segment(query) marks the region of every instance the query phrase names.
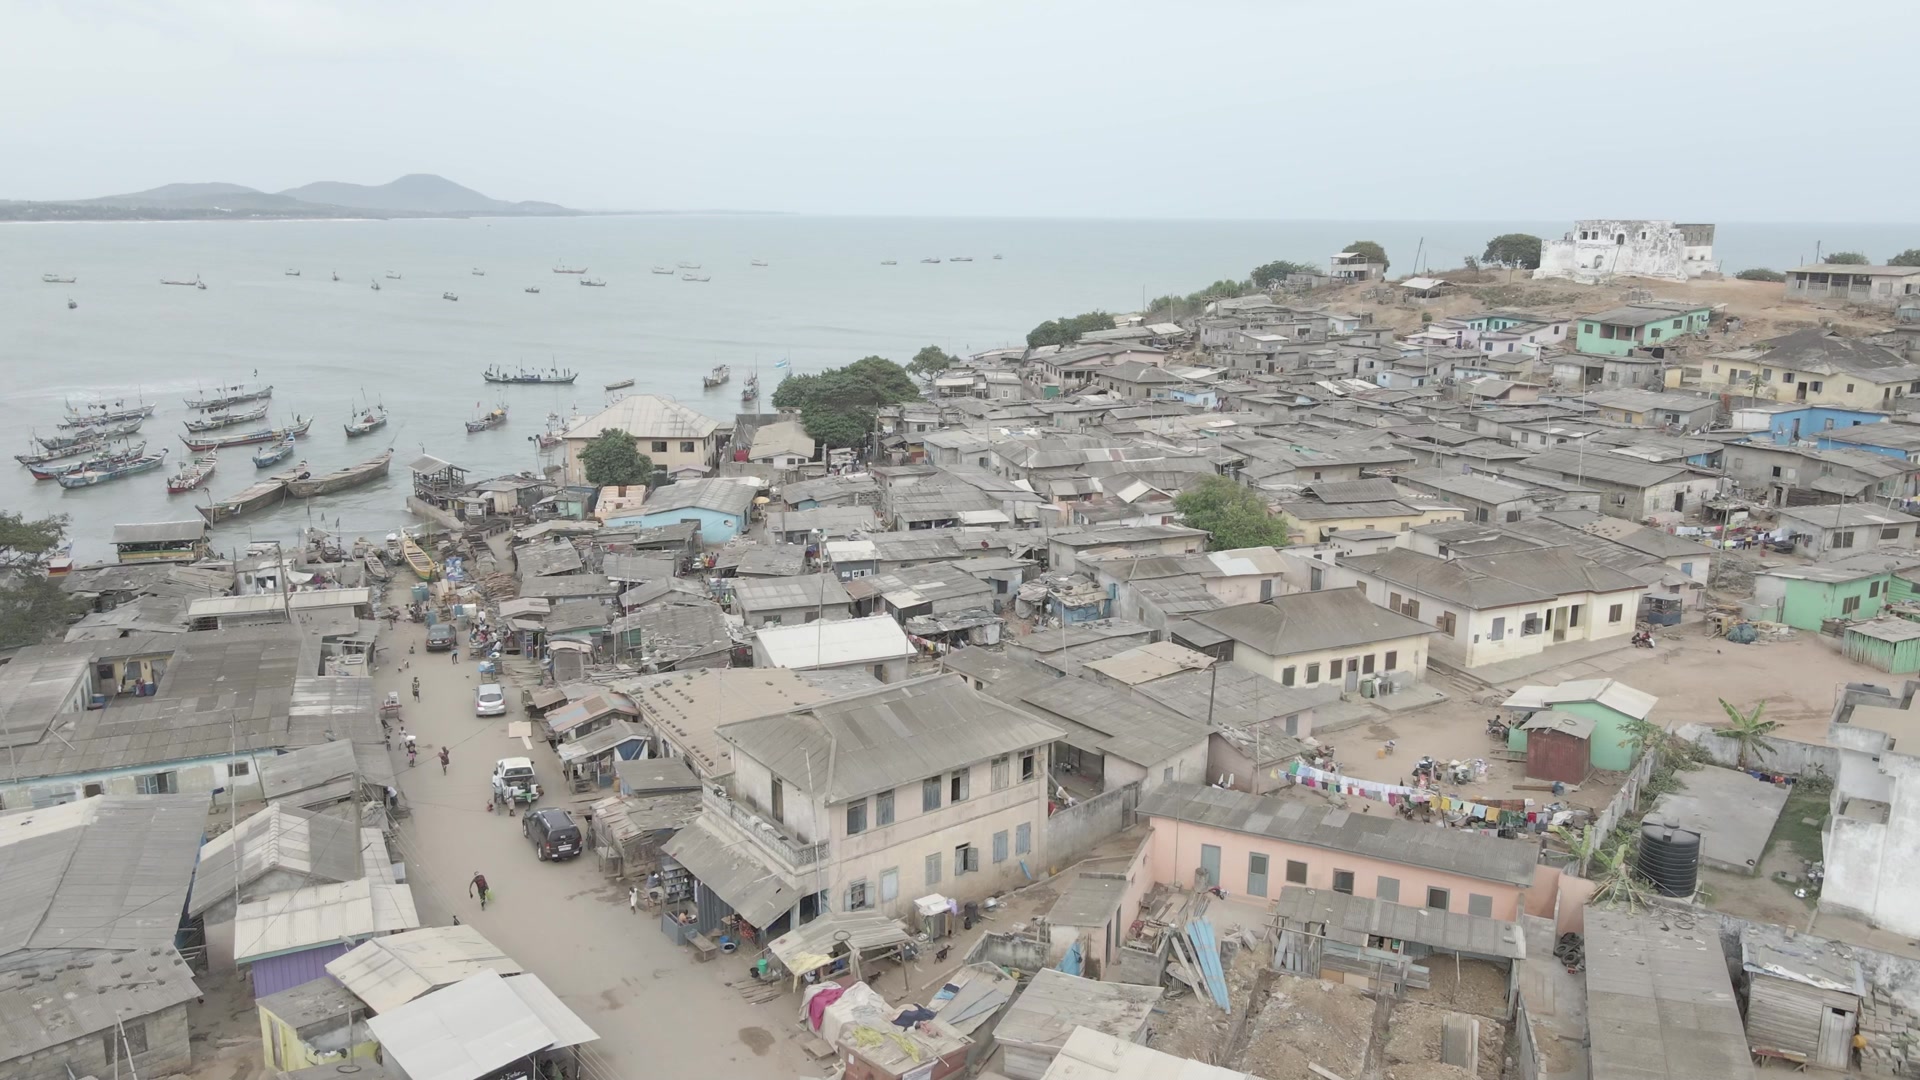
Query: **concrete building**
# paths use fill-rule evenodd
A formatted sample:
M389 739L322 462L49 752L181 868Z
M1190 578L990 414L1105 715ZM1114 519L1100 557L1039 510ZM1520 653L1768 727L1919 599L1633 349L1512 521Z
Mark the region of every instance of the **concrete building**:
M617 683L640 709L639 720L652 735L650 756L684 760L699 778L709 781L722 781L733 772L729 746L717 734L717 729L727 723L786 712L828 699L831 695L810 683L800 672L785 668L740 668L722 667L639 677Z
M821 621L794 626L768 626L756 631L753 642L754 667L788 668L796 670L853 669L867 671L883 683L898 682L906 678L907 662L916 652L897 621L885 614L863 618Z
M1707 389L1721 389L1791 402L1859 410L1892 410L1900 398L1920 393L1920 367L1903 354L1867 340L1845 338L1827 327L1811 327L1760 343L1767 347L1756 355L1749 352L1734 356L1708 356L1701 364L1700 387ZM1824 429L1826 419L1840 418L1837 426L1850 426L1851 414L1820 414L1814 417ZM1802 438L1814 424L1801 424Z
M1370 261L1366 255L1354 252L1342 251L1329 256L1329 276L1343 283L1383 280L1389 264Z
M1719 492L1723 479L1686 463L1651 462L1612 450L1598 450L1561 446L1541 451L1513 464L1503 464L1484 470L1506 477L1527 480L1543 479L1573 483L1602 493L1600 512L1612 517L1657 524L1678 523L1699 511L1706 499Z
M657 470L671 473L689 467L709 471L718 467L721 437L718 422L666 397L642 394L626 396L594 416L572 425L562 435L565 445L564 482L571 484L586 483L585 470L578 453L605 430L618 429L632 436L637 451L648 456Z
M1688 394L1631 389L1599 391L1585 396L1583 402L1604 419L1637 427L1657 427L1686 431L1711 426L1720 405L1716 399Z
M1920 518L1865 503L1846 503L1837 505L1782 507L1776 513L1776 535L1792 536L1799 551L1818 560L1842 558L1862 551L1888 549L1911 552L1920 538Z
M1827 742L1836 752L1839 760L1821 845L1827 874L1819 902L1820 909L1859 916L1876 926L1906 937L1920 935L1920 906L1912 903L1920 884L1920 711L1914 707L1917 684L1909 680L1900 698L1849 692L1842 695L1828 727Z
M1664 304L1649 301L1576 317L1575 348L1581 353L1610 356L1627 356L1637 349L1659 349L1676 343L1688 335L1705 334L1711 318L1711 307L1680 302Z
M1535 880L1535 845L1406 821L1390 814L1366 815L1324 805L1189 784L1169 784L1142 798L1137 814L1150 825L1148 867L1151 880L1201 888L1216 884L1230 893L1262 898L1273 896L1285 885L1298 885L1418 907L1513 922L1519 919L1528 890Z
M1378 606L1352 588L1285 594L1270 601L1193 614L1188 620L1233 639L1224 659L1284 686L1312 687L1326 684L1357 692L1361 680L1376 676L1403 684L1421 681L1425 676L1429 639L1437 630L1413 616ZM1176 629L1172 636L1177 644L1183 634Z
M830 573L800 576L757 579L736 577L733 586L733 607L749 628L777 625L813 622L817 619L845 619L851 616L849 594L837 577Z
M1808 302L1844 303L1893 307L1909 301L1920 292L1920 267L1837 264L1822 263L1798 267L1787 271L1783 291L1784 299Z
M752 462L768 464L777 469L796 469L814 459L817 444L798 420L761 425L754 432L747 459Z
M1211 726L1203 716L1195 717L1163 706L1109 683L1084 678L1012 677L995 682L985 693L1053 723L1062 733L1050 752L1054 782L1082 799L1136 784L1144 792L1164 783L1181 781L1204 782L1207 778Z
M1679 224L1666 220L1620 219L1590 219L1575 221L1575 227L1560 239L1543 242L1540 265L1533 273L1534 278L1565 278L1586 283L1600 283L1616 277L1642 277L1678 281L1720 272L1712 250L1715 228L1713 224Z
M699 522L701 542L710 545L722 545L741 533L748 525L756 492L756 485L731 478L715 478L702 480L688 480L652 490L639 508L607 519L607 527L655 527L689 521Z
M669 841L666 852L682 862L722 901L770 936L824 911L874 911L891 916L905 915L915 897L936 893L971 901L1026 880L1018 864L1046 865L1039 845L1046 818L1046 748L1061 732L1034 716L976 693L959 676L946 674L842 698L779 715L727 724L719 733L733 749L735 768L731 799L709 793L701 820ZM758 865L755 879L741 880L735 870L708 857L716 849Z

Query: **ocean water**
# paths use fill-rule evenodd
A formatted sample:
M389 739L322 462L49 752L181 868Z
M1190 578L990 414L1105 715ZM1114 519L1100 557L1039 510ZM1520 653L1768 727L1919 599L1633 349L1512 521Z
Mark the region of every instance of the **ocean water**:
M1095 308L1129 311L1151 296L1192 291L1278 257L1317 263L1356 238L1383 243L1397 268L1454 266L1502 231L1559 236L1571 223L1004 220L839 218L772 215L643 215L598 218L315 222L30 224L0 226L0 369L7 376L7 454L25 451L30 431L50 432L69 403L139 399L161 406L142 429L151 449L171 445L170 468L74 492L0 462L0 498L10 510L71 515L77 555L105 558L113 523L191 518L193 502L232 493L256 479L248 447L225 451L217 473L199 493L168 497L163 478L183 456L183 399L218 384L257 380L274 384L271 419L317 418L299 453L320 472L396 447L395 470L383 483L240 520L218 530L215 546L234 551L250 539L291 538L311 522L348 536L379 536L405 523L406 462L423 450L471 469L476 478L538 465L531 437L552 413L591 412L605 402L604 383L633 378L633 391L669 395L720 419L737 412L740 381L756 366L770 388L779 358L801 373L876 354L904 362L927 343L958 351L1017 344L1036 322ZM1863 250L1876 260L1920 243L1920 225L1720 225L1716 246L1728 270L1807 262L1816 248ZM488 364L573 367L581 376L572 387L493 387L479 377ZM385 404L393 421L377 435L348 442L341 426L362 396ZM502 402L511 412L505 428L469 436L461 421ZM734 382L707 394L699 376L719 362L733 366ZM698 262L704 284L648 271ZM551 271L557 263L586 268L605 289ZM198 277L207 290L161 286L160 279ZM72 286L41 283L44 272L78 277Z

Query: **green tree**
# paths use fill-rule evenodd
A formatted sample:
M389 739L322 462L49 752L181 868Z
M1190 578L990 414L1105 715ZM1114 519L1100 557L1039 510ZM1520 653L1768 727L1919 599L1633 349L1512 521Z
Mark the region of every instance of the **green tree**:
M642 485L650 482L654 475L654 465L648 456L638 451L634 437L618 428L608 428L580 449L579 454L587 483L594 486Z
M1188 526L1210 532L1209 547L1212 551L1267 546L1286 546L1289 542L1288 529L1284 518L1271 513L1265 501L1252 491L1223 476L1209 476L1175 496L1174 504Z
M1715 732L1719 736L1733 740L1738 747L1737 765L1742 770L1746 769L1749 755L1759 758L1776 751L1777 747L1768 737L1779 729L1778 721L1762 720L1765 702L1759 702L1749 711L1743 711L1723 698L1718 700L1729 720L1729 724Z
M1842 265L1867 265L1871 262L1866 255L1856 252L1836 252L1825 257L1824 263Z
M874 427L879 406L922 399L919 387L903 367L879 356L869 356L840 368L829 369L814 375L785 379L773 395L776 408L799 410L807 433L831 447L862 446Z
M1739 271L1735 276L1738 280L1769 282L1785 282L1785 275L1781 272L1765 268L1750 268Z
M1359 240L1346 245L1342 250L1364 256L1368 262L1380 264L1383 268L1390 265L1386 252L1382 246L1372 240Z
M1482 259L1486 262L1532 270L1540 265L1542 244L1540 237L1521 233L1501 234L1488 241Z
M1250 278L1253 285L1262 290L1271 289L1283 283L1287 277L1293 274L1315 274L1319 272L1315 265L1284 260L1277 260L1253 269L1250 273Z
M1093 331L1110 329L1114 327L1112 315L1101 311L1093 311L1077 316L1061 318L1044 322L1028 333L1026 340L1030 349L1052 345L1070 345L1077 341L1082 334Z
M789 375L777 384L771 398L771 403L777 410L800 410L820 379L814 374Z
M0 648L13 648L42 643L63 630L74 616L82 611L82 605L67 593L60 583L46 575L47 562L65 548L68 518L62 515L29 520L17 511L0 511Z
M1887 265L1893 266L1920 267L1920 249L1908 249L1887 260Z
M1237 297L1252 291L1251 283L1229 279L1220 279L1190 296L1190 300L1202 302L1215 299Z
M930 377L939 373L955 363L955 358L937 346L929 345L920 350L906 366L906 371L917 376Z

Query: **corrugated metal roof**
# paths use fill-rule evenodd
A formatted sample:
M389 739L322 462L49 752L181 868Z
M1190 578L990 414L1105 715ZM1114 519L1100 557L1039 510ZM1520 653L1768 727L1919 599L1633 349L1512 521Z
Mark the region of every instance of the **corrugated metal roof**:
M643 519L687 509L702 509L743 518L749 511L756 493L755 486L727 478L682 481L650 492L646 500L638 510L625 512L626 517L636 514Z
M1270 656L1281 657L1304 651L1370 644L1432 634L1435 628L1373 603L1356 589L1330 589L1325 591L1284 594L1269 601L1194 613L1188 619L1224 634Z
M813 437L807 434L803 425L798 420L762 425L754 431L748 460L759 461L782 455L790 455L808 459L814 458L816 443Z
M765 927L792 908L800 895L799 889L752 844L724 838L700 820L678 831L662 845L661 851L686 867L698 880L755 927Z
M1046 1054L1058 1051L1076 1030L1082 1028L1138 1042L1165 990L1161 987L1092 980L1049 968L1040 969L1007 1009L993 1033L996 1041Z
M914 649L897 623L887 615L859 619L818 621L798 626L761 627L756 631L758 646L764 650L772 666L799 669L859 663L875 663L914 655Z
M122 524L113 526L111 542L117 545L124 544L192 540L204 538L210 528L203 519L137 524Z
M1415 907L1355 895L1290 885L1284 886L1272 909L1275 920L1284 920L1296 927L1306 922L1327 923L1327 937L1364 946L1369 934L1427 945L1442 950L1513 959L1526 958L1524 935L1516 923L1422 907Z
M1554 686L1532 685L1523 686L1502 703L1503 708L1538 710L1561 704L1592 702L1603 705L1623 715L1644 720L1659 701L1658 697L1632 687L1611 678L1568 681Z
M359 877L363 871L359 835L348 818L321 815L271 802L267 807L201 847L188 914L197 917L222 900L234 898L236 891L274 869L300 874L312 881L339 882Z
M733 772L727 744L714 733L719 726L741 720L780 713L831 697L788 668L704 668L619 681L640 708L642 718L693 760L698 772L705 777L723 776Z
M1072 1030L1045 1074L1045 1080L1261 1080L1251 1074L1172 1055L1124 1038L1109 1035L1087 1028Z
M550 1047L563 1048L598 1040L598 1035L580 1017L562 1003L555 993L535 974L527 972L504 979L507 986L546 1027L552 1036Z
M384 1054L412 1080L476 1080L553 1044L557 1036L536 1013L499 975L488 970L368 1020Z
M1586 911L1585 946L1590 1060L1593 1080L1698 1080L1705 1077L1732 1079L1754 1077L1746 1036L1716 926L1684 927L1662 917L1591 907Z
M911 938L904 925L898 921L874 911L830 912L769 942L767 946L791 973L808 972L832 962L835 957L858 951L905 943Z
M555 539L546 542L524 545L516 549L514 553L519 572L524 578L577 572L585 567L578 550L571 541L564 539Z
M1142 798L1137 813L1338 851L1520 886L1532 884L1535 861L1535 846L1523 841L1510 841L1459 830L1439 829L1387 816L1353 814L1345 810L1181 782L1163 784Z
M506 975L520 972L524 969L469 924L423 928L366 941L327 965L327 971L377 1013L389 1013L408 1002L441 987L451 985L484 970Z
M1013 679L992 687L992 695L1035 709L1065 730L1060 739L1084 750L1114 755L1148 769L1207 740L1210 729L1204 720L1185 716L1111 686L1082 679Z
M0 1051L11 1064L23 1063L29 1055L113 1029L119 1020L130 1022L200 996L188 966L171 945L157 944L133 951L52 950L14 958L34 965L0 973ZM41 1063L61 1073L62 1066L54 1055Z
M420 923L409 886L361 877L347 882L310 885L238 905L234 929L235 960L239 963L294 952L322 944L419 927Z
M673 439L704 439L719 427L717 422L682 404L660 396L640 394L623 398L592 418L577 423L567 429L563 436L569 440L590 440L608 429L617 429L632 435L636 440Z
M736 577L733 587L734 606L744 613L803 608L845 607L849 602L848 592L835 574L815 574L799 576L758 579Z
M197 848L205 831L206 796L184 794L152 796L98 796L58 806L0 813L0 958L21 949L135 949L170 947L189 892Z

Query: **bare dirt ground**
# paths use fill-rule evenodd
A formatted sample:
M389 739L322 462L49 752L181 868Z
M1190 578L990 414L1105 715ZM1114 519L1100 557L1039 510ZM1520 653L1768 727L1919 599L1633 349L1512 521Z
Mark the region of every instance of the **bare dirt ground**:
M1442 1035L1445 1015L1455 1010L1414 1003L1401 1002L1395 1004L1390 1021L1386 1054L1392 1070L1421 1065L1440 1066L1451 1071L1458 1067L1441 1065ZM1506 1023L1481 1015L1478 1045L1479 1053L1475 1075L1485 1080L1500 1080L1505 1064ZM1465 1069L1453 1075L1470 1075Z
M1507 974L1487 961L1467 960L1436 954L1420 962L1430 970L1430 986L1426 989L1409 989L1404 996L1409 1003L1472 1014L1483 1018L1502 1019L1507 1016Z
M1361 1076L1371 1039L1376 1003L1362 991L1348 985L1290 976L1277 976L1271 994L1258 1016L1251 1021L1253 1028L1245 1051L1233 1066L1267 1080L1315 1080L1306 1065L1313 1063L1349 1079Z

